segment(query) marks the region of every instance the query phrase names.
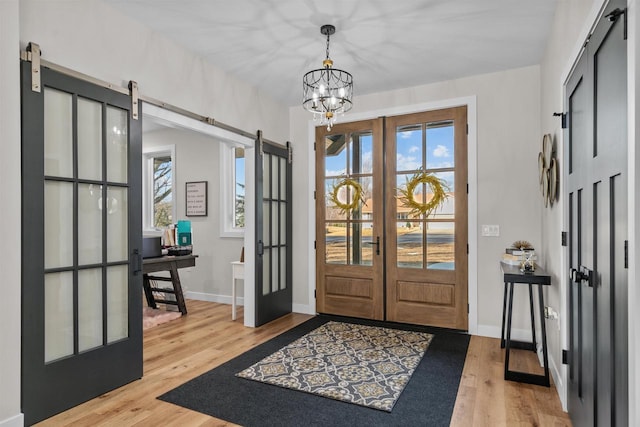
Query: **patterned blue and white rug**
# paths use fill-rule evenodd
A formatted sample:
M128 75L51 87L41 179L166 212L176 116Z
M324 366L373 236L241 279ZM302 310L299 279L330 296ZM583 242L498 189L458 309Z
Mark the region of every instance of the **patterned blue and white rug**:
M433 338L433 334L330 321L248 368L236 374L239 377L282 387L306 392L346 402L390 412L420 362Z

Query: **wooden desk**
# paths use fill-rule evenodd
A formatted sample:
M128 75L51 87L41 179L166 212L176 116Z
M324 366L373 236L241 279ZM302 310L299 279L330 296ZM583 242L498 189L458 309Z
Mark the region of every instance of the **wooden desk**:
M231 262L232 266L232 320L236 320L236 280L244 280L244 262L239 261Z
M550 385L546 331L542 286L551 284L550 276L544 270L537 266L534 272L521 272L518 266L511 265L501 262L500 266L504 276L504 294L502 324L501 347L506 347L504 376L505 380L509 380L545 386L549 387ZM538 285L538 295L539 315L542 335L544 375L540 375L510 370L509 366L510 352L511 348L527 349L536 352L537 344L535 332L535 322L532 285ZM532 342L528 343L511 340L511 330L513 299L514 283L528 284L532 334ZM505 316L507 317L506 334L505 340Z
M187 311L179 276L178 269L195 266L195 259L198 255L186 255L184 256L166 256L155 258L147 258L143 260L143 286L148 305L150 308L157 308L157 303L176 305L184 316ZM156 299L154 293L174 294L177 301L167 300L165 294L165 299ZM171 282L172 288L157 287L152 285L151 281ZM170 274L170 277L151 276L150 273L158 272L167 270Z

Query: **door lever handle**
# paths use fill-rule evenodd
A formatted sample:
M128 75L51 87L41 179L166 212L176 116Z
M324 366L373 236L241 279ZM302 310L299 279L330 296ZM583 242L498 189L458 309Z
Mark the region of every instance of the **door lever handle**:
M594 283L593 282L594 275L592 270L590 270L584 266L580 266L579 269L571 268L570 271L570 277L573 282L577 283L586 282L589 287L593 287Z
M367 244L372 245L376 245L376 255L380 255L380 238L378 235L376 238L376 242L364 242Z

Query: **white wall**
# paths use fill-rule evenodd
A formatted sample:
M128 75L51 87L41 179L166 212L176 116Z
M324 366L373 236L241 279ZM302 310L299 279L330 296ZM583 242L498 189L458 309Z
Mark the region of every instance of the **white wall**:
M213 138L190 130L168 128L143 134L143 150L175 144L175 153L176 189L173 200L177 207L177 220L191 220L194 254L199 255L194 268L180 269L181 283L187 298L202 299L212 301L230 303L231 287L231 267L230 262L239 260L243 242L243 238L220 238L220 153L219 142ZM185 212L185 183L193 181L208 181L208 217L186 217Z
M537 248L540 243L540 200L537 170L537 155L542 137L539 117L540 105L539 66L522 68L354 98L354 110L343 117L343 121L349 120L349 115L365 116L370 112L401 106L434 102L456 98L476 96L477 102L477 224L496 224L500 226L500 237L481 237L478 230L471 230L478 242L478 277L470 279L478 282L478 333L498 337L500 332L503 292L503 284L498 262L506 247L516 240L523 239L530 241ZM293 173L295 177L293 191L298 196L294 201L293 233L295 238L293 267L294 283L294 304L307 305L309 301L308 282L314 280L313 244L314 236L313 202L309 189L312 184L314 166L308 162L313 145L308 136L309 114L300 107L292 107L290 111L291 140L294 148ZM516 291L514 329L528 329L528 310L524 292Z
M0 143L2 151L0 158L0 193L0 223L5 224L3 235L4 242L10 243L11 250L7 250L8 245L4 245L0 259L0 275L2 279L2 307L0 315L0 427L22 426L22 417L20 413L20 395L21 275L20 269L21 261L21 219L20 164L21 160L20 143L20 87L19 64L19 7L18 0L0 0L0 99ZM7 183L17 183L12 186Z

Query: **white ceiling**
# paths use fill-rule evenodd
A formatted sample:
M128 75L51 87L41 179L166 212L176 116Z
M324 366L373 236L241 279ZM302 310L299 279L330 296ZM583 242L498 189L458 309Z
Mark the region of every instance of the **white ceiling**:
M336 34L331 37L330 55L335 67L353 74L355 96L446 80L537 64L541 61L558 0L248 0L103 0L127 15L241 79L264 90L289 106L301 103L302 76L306 71L321 67L325 54L326 38L319 33L321 24L336 25Z

